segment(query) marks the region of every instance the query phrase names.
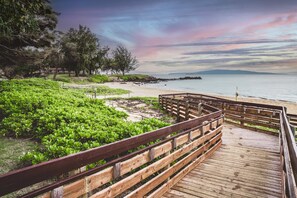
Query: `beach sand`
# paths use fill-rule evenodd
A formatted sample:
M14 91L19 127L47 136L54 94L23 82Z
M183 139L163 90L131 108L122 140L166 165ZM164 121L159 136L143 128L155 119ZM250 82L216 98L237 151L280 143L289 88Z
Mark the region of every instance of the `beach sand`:
M144 97L158 97L158 95L163 94L181 93L185 93L185 91L183 91L163 89L148 87L144 85L139 85L132 82L123 83L115 82L111 82L109 83L104 83L104 86L105 85L112 88L118 88L125 89L131 91L131 93L129 94L122 95L119 97L133 97L137 96ZM274 100L258 98L246 97L239 97L238 100L239 101L258 103L265 104L282 106L286 106L288 110L288 113L297 114L297 103L286 101ZM235 95L234 97L218 95L209 93L206 94L208 95L215 96L228 99L235 100ZM200 93L198 92L191 92L194 93Z

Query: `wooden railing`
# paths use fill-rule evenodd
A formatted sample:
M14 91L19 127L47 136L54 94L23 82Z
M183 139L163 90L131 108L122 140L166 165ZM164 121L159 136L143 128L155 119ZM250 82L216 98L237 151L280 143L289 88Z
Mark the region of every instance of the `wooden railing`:
M197 107L202 104L208 104L203 107L215 107L222 110L225 116L225 120L249 129L271 133L273 128L273 135L279 135L280 145L281 168L283 177L282 181L283 197L293 198L297 198L296 180L297 182L297 151L295 137L294 138L295 131L294 124L297 116L292 114L287 114L285 107L270 105L233 101L220 98L198 94L183 93L181 94L168 94L159 96L159 100L165 110L176 114L175 110L176 104L183 104L183 106L190 104ZM190 115L184 115L184 111L180 113L186 117L190 117ZM190 114L192 111L185 111ZM207 113L208 109L203 112ZM172 109L172 105L173 103L173 112Z
M290 126L286 113L286 109L284 107L281 115L280 118L280 144L281 157L283 181L283 191L287 198L296 198L297 196L297 189L296 185L297 179L297 151L295 139L294 134L291 127Z
M203 104L207 104L212 107L217 107L215 108L221 109L225 116L225 121L238 125L242 127L251 129L265 132L277 135L280 125L280 113L283 107L269 105L265 105L253 103L239 102L204 95L196 94L181 94L161 95L160 101L165 100L170 101L171 99L187 101L193 105ZM201 111L206 114L209 112L206 108Z
M179 106L178 116L186 121L167 127L96 148L46 162L11 172L0 176L0 196L4 195L49 179L63 175L68 172L99 161L100 160L106 160L105 164L69 177L64 177L50 184L36 189L22 196L25 197L33 197L39 195L43 197L71 197L88 196L95 197L120 196L125 195L129 197L136 197L147 195L150 197L158 197L161 195L192 169L212 154L221 144L223 117L222 112L205 104L200 107L207 109L211 113L199 117L195 117L190 113L183 114L182 110L192 111L192 104L188 106ZM186 120L186 118L191 118L191 120Z

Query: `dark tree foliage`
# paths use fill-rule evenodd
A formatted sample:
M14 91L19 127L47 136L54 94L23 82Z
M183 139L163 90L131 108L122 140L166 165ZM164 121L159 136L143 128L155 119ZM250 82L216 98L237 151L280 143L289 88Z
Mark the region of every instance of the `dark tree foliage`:
M114 62L112 68L117 72L121 72L123 76L126 73L136 69L137 65L137 61L136 57L132 56L132 54L128 49L123 46L118 46L113 52L113 60Z
M94 57L92 58L90 63L88 67L89 74L92 74L93 71L104 70L104 69L106 66L107 62L106 62L109 49L109 47L104 47L102 48L98 47Z
M54 31L55 38L53 43L52 43L51 47L47 49L47 54L44 60L43 61L43 69L48 70L52 69L50 68L55 68L54 76L53 79L56 79L56 76L58 72L58 68L59 69L64 67L64 55L62 52L62 40L64 33L60 31Z
M53 38L52 32L56 26L57 20L57 13L52 10L50 3L46 0L0 0L1 9L0 10L0 67L5 73L8 78L12 78L16 75L23 75L27 68L23 67L29 67L40 64L42 62L43 58L41 51L42 50L36 51L36 49L50 46Z
M65 35L62 42L62 51L65 56L65 62L66 68L70 71L74 71L76 76L79 76L80 71L84 71L88 70L90 74L95 68L95 61L98 54L99 45L99 41L95 34L92 33L89 28L80 25L78 29L71 28Z

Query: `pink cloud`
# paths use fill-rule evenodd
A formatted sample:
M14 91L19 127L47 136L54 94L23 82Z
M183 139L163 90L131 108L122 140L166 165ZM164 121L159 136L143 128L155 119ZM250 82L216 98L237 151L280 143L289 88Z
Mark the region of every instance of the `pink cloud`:
M255 25L248 26L248 27L244 29L244 32L246 32L250 33L259 31L264 30L268 30L273 28L277 28L283 26L291 25L297 23L297 15L295 14L290 14L286 16L276 16L274 19L274 20L267 22ZM258 20L260 19L255 19Z
M213 26L211 25L197 28L198 25L193 24L191 28L180 28L179 26L175 26L176 29L172 29L173 25L169 28L163 28L164 32L157 36L148 36L143 32L139 31L134 35L135 41L135 47L133 51L141 58L147 59L154 58L159 55L165 53L174 57L176 53L177 49L171 48L162 48L146 47L151 46L172 43L170 44L178 43L195 42L215 37L219 37L224 35L230 31L230 27L226 26L218 26L220 25ZM185 26L181 24L183 27Z

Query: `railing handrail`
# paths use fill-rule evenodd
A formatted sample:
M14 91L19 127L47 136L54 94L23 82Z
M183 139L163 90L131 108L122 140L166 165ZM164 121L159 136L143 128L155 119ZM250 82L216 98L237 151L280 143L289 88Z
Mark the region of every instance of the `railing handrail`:
M1 187L0 196L23 188L61 174L100 160L109 158L115 155L117 155L142 145L147 144L158 139L164 138L174 132L191 128L201 125L203 121L220 117L223 114L220 110L204 116L182 122L150 132L135 136L102 146L67 156L55 159L21 169L9 172L0 176L0 185ZM38 191L38 195L54 188L54 186L65 184L95 172L91 169L90 171L86 171L76 177L72 177L53 185L48 186ZM101 167L97 167L97 172ZM27 181L25 182L20 182L20 180Z
M219 99L206 99L210 101L222 102L232 104L238 105L249 106L253 107L262 108L278 110L282 110L283 107L282 106L274 105L262 104L250 102L236 101L229 100L221 98L217 98ZM201 99L202 101L203 99L203 98ZM197 98L199 99L201 98Z
M180 93L176 94L165 94L159 95L163 97L170 96L184 96L186 95L187 97L193 95L198 96L202 96L207 97L209 101L213 100L214 101L220 101L222 102L243 105L259 107L271 109L283 110L281 109L284 107L277 105L262 104L258 103L250 102L236 101L228 99L218 97L214 96L210 96L202 94L188 93ZM202 97L201 99L203 99ZM292 115L294 115L293 113ZM213 99L210 99L211 98Z

